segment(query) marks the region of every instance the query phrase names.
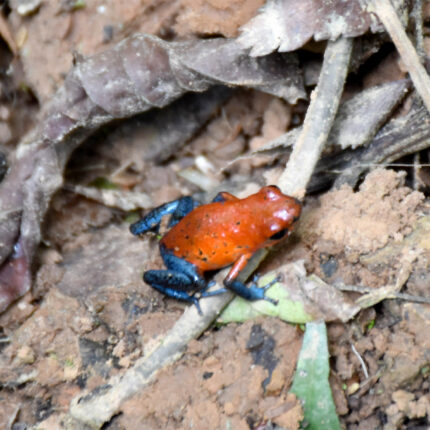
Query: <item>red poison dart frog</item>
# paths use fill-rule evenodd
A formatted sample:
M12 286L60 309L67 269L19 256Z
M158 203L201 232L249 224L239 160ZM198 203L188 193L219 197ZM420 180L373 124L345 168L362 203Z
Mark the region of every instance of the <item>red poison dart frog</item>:
M276 304L276 301L265 296L265 292L273 283L259 288L254 281L249 287L236 279L256 251L273 245L289 235L301 212L301 203L295 198L282 194L277 186L266 186L256 193L246 198L240 199L226 192L219 193L210 204L200 205L190 197L184 197L168 203L154 209L130 227L131 232L136 235L152 232L158 233L162 216L171 215L168 225L171 229L163 236L159 243L160 251L167 270L151 270L144 272L143 280L152 287L170 297L194 303L201 314L197 293L199 298L222 293L227 289L244 298L251 301L263 299ZM220 269L229 265L233 265L224 281L225 288L210 292L205 290L212 284L207 282L204 276L205 272Z

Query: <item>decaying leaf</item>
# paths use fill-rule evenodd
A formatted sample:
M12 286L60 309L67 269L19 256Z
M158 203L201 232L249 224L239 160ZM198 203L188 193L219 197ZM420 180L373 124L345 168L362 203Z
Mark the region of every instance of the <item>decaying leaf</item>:
M340 154L339 157L333 158L326 167L327 170L336 169L342 172L333 185L337 188L346 183L351 186L355 186L361 175L379 164L389 163L409 154L428 148L430 144L429 138L430 134L430 117L426 107L415 104L405 116L393 118L379 130L368 147L364 148L359 148L353 153Z
M345 322L352 318L361 308L354 304L334 287L326 283L315 275L307 276L303 260L283 266L261 278L259 285L265 285L279 275L282 279L267 291L267 295L279 301L276 306L266 301L250 302L239 297L235 298L222 313L218 321L222 323L235 322L241 322L262 315L274 316L292 323L304 323L320 319L327 321L340 320Z
M330 133L329 140L329 144L334 145L338 145L343 149L350 148L354 149L370 142L381 126L407 93L409 82L406 80L400 80L369 88L361 92L351 99L343 103L340 107L333 127Z
M261 10L259 14L242 27L242 33L238 40L246 47L251 49L251 56L262 56L277 50L281 52L293 51L301 47L313 37L316 41L327 40L336 40L339 36L355 37L363 34L370 30L374 32L381 32L383 28L377 18L366 10L366 2L358 0L345 1L341 0L330 1L326 0L303 0L299 1L289 0L269 0ZM404 1L396 0L396 6L398 13L404 9ZM403 18L407 19L407 14L403 14Z
M89 199L94 200L109 207L113 207L125 211L130 211L140 209L147 209L155 206L152 200L146 193L137 193L129 191L101 189L94 187L89 187L69 184L65 188L83 196Z
M38 125L21 142L10 172L0 187L0 208L3 218L0 228L0 263L5 263L0 270L0 312L13 301L29 290L31 281L30 266L41 237L40 224L47 210L52 195L63 184L63 170L72 152L94 131L113 120L129 117L156 107L164 107L187 92L201 92L214 85L243 86L257 88L285 99L293 103L304 94L296 56L277 54L257 59L251 58L235 40L219 39L169 43L153 36L138 34L121 42L112 49L95 55L79 62L66 77L64 84L43 111ZM16 265L19 260L19 269L12 278L7 268ZM16 244L19 248L18 253L12 251Z
M161 162L166 160L180 149L214 114L232 94L232 90L224 86L216 86L211 88L203 93L188 93L164 109L151 111L146 114L141 116L139 123L140 138L146 143L142 149L142 157L146 160L153 160L157 162Z
M359 147L368 144L378 131L380 127L387 119L389 115L401 101L407 93L409 81L405 80L400 80L369 88L359 93L345 102L341 103L328 139L327 147L337 146L343 149ZM239 157L231 161L224 169L240 160L249 158L259 154L268 154L278 155L283 153L285 148L289 148L294 144L301 132L302 126L293 129L253 151L249 154ZM319 170L326 170L324 166L318 166L316 172L317 177L312 180L320 179ZM333 159L332 154L329 159Z
M406 94L409 84L408 80L401 80L386 83L380 86L372 87L359 93L355 96L340 105L334 124L329 136L328 142L328 146L339 146L343 149L351 148L353 149L366 144L373 138L378 131L381 125L393 110L401 101ZM300 127L290 131L277 139L258 149L255 153L263 153L272 150L281 145L285 147L292 145L301 128Z

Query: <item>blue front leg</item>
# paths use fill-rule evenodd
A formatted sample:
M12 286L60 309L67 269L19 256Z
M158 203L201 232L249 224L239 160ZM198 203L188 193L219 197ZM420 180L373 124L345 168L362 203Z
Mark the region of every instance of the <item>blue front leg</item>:
M224 284L228 289L232 291L239 296L249 301L264 300L268 301L276 305L278 301L269 297L265 295L266 290L270 288L274 284L279 281L278 277L273 280L264 286L260 287L256 284L257 276L255 276L252 282L248 287L243 283L235 279L233 280L224 280Z
M152 210L141 219L130 226L131 233L135 235L141 235L147 232L151 231L155 233L158 233L161 220L165 215L172 215L170 220L168 226L171 227L178 223L181 219L193 210L199 203L191 197L187 196L162 205Z

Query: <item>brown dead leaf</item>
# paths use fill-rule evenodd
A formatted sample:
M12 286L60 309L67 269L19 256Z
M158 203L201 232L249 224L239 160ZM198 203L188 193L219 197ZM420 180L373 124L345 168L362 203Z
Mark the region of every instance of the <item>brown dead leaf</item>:
M296 50L305 44L313 37L316 41L327 40L336 40L339 36L356 37L365 33L370 30L374 32L381 32L383 28L375 16L367 12L365 3L358 0L345 1L341 0L330 1L324 0L270 0L261 9L260 13L246 24L242 29L242 33L238 40L244 46L251 49L251 56L263 56L274 51L285 52ZM396 0L397 11L404 7L403 0Z

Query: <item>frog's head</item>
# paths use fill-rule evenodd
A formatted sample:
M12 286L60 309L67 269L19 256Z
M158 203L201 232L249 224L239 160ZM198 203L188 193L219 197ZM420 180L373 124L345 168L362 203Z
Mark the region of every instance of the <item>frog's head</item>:
M300 201L293 197L283 194L277 186L271 185L262 188L259 192L263 201L262 209L265 220L265 233L270 244L276 243L288 235L292 230L301 213L302 206Z

